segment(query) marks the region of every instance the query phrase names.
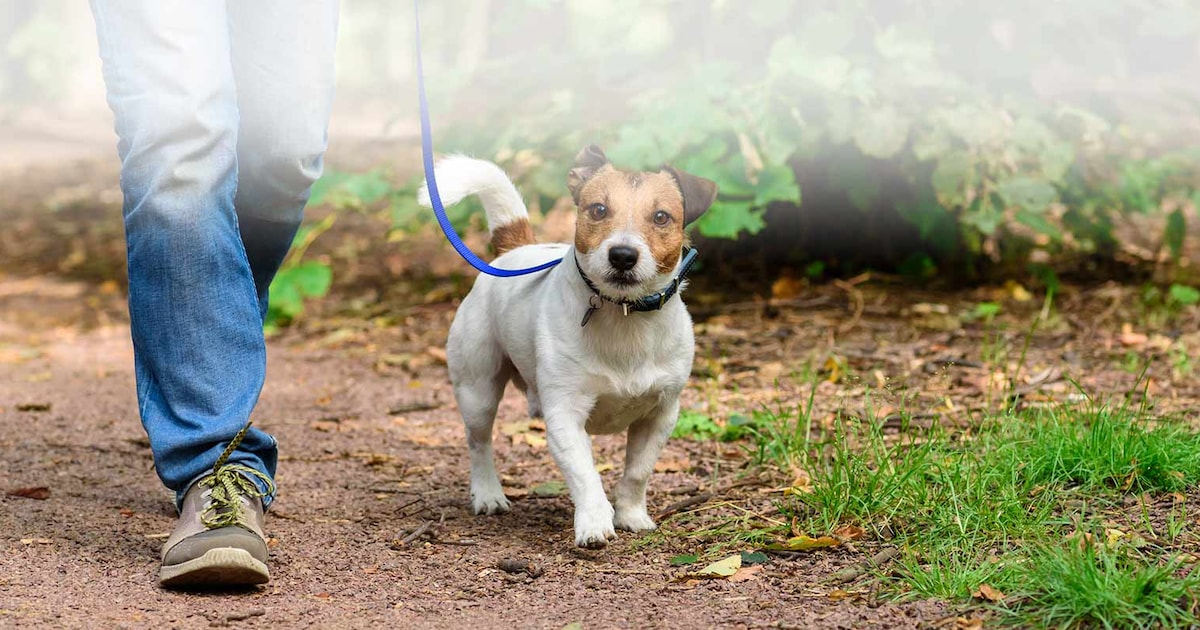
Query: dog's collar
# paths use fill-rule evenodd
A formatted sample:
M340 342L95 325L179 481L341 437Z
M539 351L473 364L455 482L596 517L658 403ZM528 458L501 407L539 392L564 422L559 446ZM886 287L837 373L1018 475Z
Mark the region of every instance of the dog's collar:
M589 308L585 314L581 323L581 327L586 325L593 314L601 308L603 301L607 301L618 305L622 307L626 316L632 311L644 312L660 310L669 299L676 294L698 255L697 249L685 246L682 251L684 257L678 273L667 287L661 291L632 300L621 300L612 298L601 293L594 283L589 279L579 263L577 255L573 255L577 269L583 281L593 294L589 301Z

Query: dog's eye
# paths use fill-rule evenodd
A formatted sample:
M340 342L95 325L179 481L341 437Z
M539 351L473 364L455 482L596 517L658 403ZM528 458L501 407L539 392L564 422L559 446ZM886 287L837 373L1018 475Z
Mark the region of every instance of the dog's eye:
M598 221L604 219L608 213L608 209L605 205L598 203L589 206L588 211L590 219Z
M660 210L655 212L653 216L653 221L656 225L660 226L664 226L670 223L671 219L670 214L665 211Z

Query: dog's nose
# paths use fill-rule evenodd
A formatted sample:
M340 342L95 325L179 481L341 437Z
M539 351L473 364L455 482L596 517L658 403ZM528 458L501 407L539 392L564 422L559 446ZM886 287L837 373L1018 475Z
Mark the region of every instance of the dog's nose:
M637 250L632 247L626 246L615 246L610 248L608 259L613 268L622 271L627 271L633 268L637 263L639 254Z

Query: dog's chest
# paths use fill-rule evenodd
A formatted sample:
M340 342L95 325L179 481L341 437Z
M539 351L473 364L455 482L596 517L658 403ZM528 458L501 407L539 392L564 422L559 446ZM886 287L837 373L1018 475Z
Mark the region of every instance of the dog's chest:
M633 396L615 395L599 395L586 423L586 431L591 434L611 434L623 431L631 424L650 415L662 403L664 394L660 389Z

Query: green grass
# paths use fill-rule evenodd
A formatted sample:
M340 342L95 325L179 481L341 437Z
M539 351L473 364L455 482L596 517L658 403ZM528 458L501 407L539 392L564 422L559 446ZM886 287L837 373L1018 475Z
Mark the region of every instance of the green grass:
M1036 621L1039 626L1066 628L1082 627L1127 628L1163 627L1168 628L1193 627L1200 622L1200 575L1181 576L1179 561L1156 562L1139 557L1127 550L1108 550L1091 546L1072 546L1039 548L1031 553L1028 581L1032 587L1009 615L1017 622Z
M1179 424L1145 419L1145 410L1094 403L1087 409L1060 408L990 418L971 430L919 429L906 423L889 435L878 420L841 420L828 435L812 436L810 407L790 414L768 414L754 427L755 450L763 464L805 468L813 478L811 493L793 495L784 515L812 535L825 534L846 523L858 524L878 538L890 538L904 550L892 573L878 576L895 598L937 597L968 604L984 582L1010 595L996 605L1003 619L1034 626L1123 628L1177 625L1195 613L1200 590L1200 568L1187 578L1169 558L1198 543L1195 513L1172 512L1161 531L1153 531L1149 516L1122 525L1134 540L1155 539L1160 546L1137 548L1125 539L1110 541L1105 535L1125 495L1176 493L1200 485L1200 436Z

